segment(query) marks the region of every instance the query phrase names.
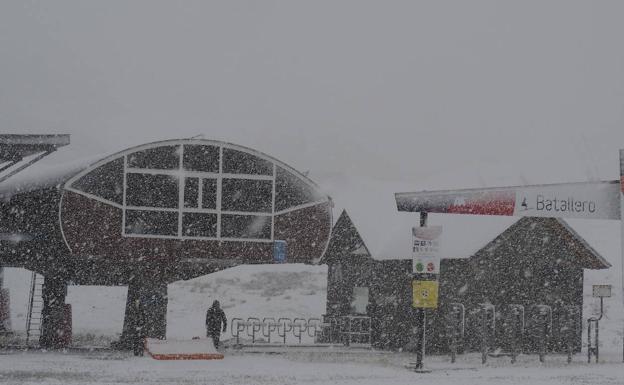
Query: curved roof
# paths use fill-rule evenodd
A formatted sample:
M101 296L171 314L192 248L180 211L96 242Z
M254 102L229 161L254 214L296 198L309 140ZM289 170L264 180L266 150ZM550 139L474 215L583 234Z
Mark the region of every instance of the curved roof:
M321 193L317 185L305 176L283 162L256 150L226 142L200 139L180 139L155 142L130 148L97 161L64 181L59 216L64 242L73 254L88 256L106 256L115 255L119 258L181 258L211 255L226 258L243 254L251 261L258 257L265 261L273 255L272 244L275 240L287 242L289 260L311 261L320 258L324 252L331 228L331 198Z
M112 160L128 154L151 148L182 144L210 145L238 150L251 154L261 159L276 163L281 167L296 175L310 185L317 189L320 187L305 175L299 172L290 166L269 155L251 148L223 141L203 139L173 139L169 140L158 141L140 145L126 149L99 159L86 165L82 161L82 171L70 178L66 178L70 184L75 180L96 168Z

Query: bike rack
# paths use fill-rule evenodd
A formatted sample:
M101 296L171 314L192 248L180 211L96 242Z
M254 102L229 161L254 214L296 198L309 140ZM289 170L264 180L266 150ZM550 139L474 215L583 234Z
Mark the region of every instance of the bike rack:
M254 317L249 317L246 323L247 329L247 335L251 337L252 337L252 343L255 343L255 337L258 331L259 333L262 328L262 324L261 324L259 319ZM251 335L250 332L250 328L251 330Z
M487 357L492 344L490 340L495 336L496 328L496 319L495 306L491 304L482 303L484 304L480 304L481 322L481 342L482 364L485 364L487 361Z
M579 306L565 306L563 309L563 324L560 328L560 333L563 337L566 342L567 358L567 363L572 363L573 347L573 342L576 338L578 334L579 328L579 323L581 319L581 312Z
M301 344L301 338L303 333L307 331L308 327L307 321L305 319L299 318L295 318L292 323L291 328L293 332L293 334L298 340L299 344Z
M236 344L240 346L240 333L246 330L246 326L243 319L241 318L233 318L231 322L231 328L230 328L232 336L237 338L236 339Z
M539 359L543 364L547 351L548 341L552 333L552 310L551 306L539 304L533 306L534 310L531 317L533 329L531 334L539 340Z
M282 343L286 345L287 337L291 332L301 345L303 336L306 334L316 342L317 337L329 326L329 331L330 335L337 334L342 342L346 345L351 344L357 336L357 342L370 343L371 322L370 317L362 316L344 316L336 318L327 318L328 322L324 323L318 318L312 318L308 319L300 318L290 319L292 318L282 317L275 321L275 318L269 317L263 318L261 322L258 317L249 317L246 321L241 318L233 318L231 322L231 335L236 338L236 344L241 345L240 337L242 333L246 333L247 336L251 337L251 343L256 344L259 334L266 338L268 343L271 343L272 336L277 332L278 336L282 339Z
M463 304L459 303L450 303L446 315L446 331L449 342L449 347L451 354L451 363L455 363L458 347L458 339L463 341L465 329L465 308Z
M518 354L522 353L524 340L525 319L525 309L523 305L515 304L511 304L507 306L509 311L505 321L507 331L511 334L511 364L515 363L517 358Z
M262 335L267 338L267 342L270 343L271 341L271 333L275 331L277 328L278 323L276 323L274 318L264 318L262 322Z
M293 324L290 318L280 318L278 321L277 331L279 336L284 338L283 339L283 343L286 344L286 337L289 332L293 330ZM282 326L282 332L280 332L280 326Z

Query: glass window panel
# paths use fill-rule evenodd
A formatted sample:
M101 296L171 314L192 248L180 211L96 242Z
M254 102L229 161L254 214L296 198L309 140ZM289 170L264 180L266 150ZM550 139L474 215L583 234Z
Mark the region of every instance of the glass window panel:
M189 208L198 208L199 183L199 178L185 178L184 195L184 207Z
M219 173L219 147L206 145L184 145L183 160L184 169L191 171L212 172Z
M216 179L202 179L202 208L209 209L216 209L217 184Z
M134 168L155 169L179 169L179 150L180 146L175 146L163 146L135 152L131 154L127 155L128 163L128 167Z
M178 188L178 176L145 174L135 173L128 173L126 177L127 184L126 189L126 205L131 206L152 207L173 208L177 208L179 203Z
M268 180L229 179L225 177L222 181L221 209L225 211L263 212L272 212L272 181Z
M271 239L271 216L240 215L221 214L221 237L228 238L244 238L267 239Z
M101 166L96 168L73 183L72 187L76 189L119 204L123 204L123 157L111 161Z
M224 148L223 151L223 173L247 174L272 175L273 173L273 163L248 153L232 149Z
M298 177L290 172L279 167L276 168L276 187L275 210L280 211L295 206L320 200L323 196Z
M178 235L178 212L149 211L145 210L127 210L125 212L125 234L131 234L154 235L165 235L174 236Z
M182 234L183 236L202 237L217 237L217 214L205 213L183 213Z

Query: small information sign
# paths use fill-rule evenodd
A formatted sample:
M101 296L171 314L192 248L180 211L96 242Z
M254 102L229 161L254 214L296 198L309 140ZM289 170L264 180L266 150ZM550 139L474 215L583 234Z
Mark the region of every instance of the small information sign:
M611 285L593 285L592 289L592 296L597 298L602 297L611 297Z
M412 281L413 293L413 308L438 308L438 288L439 286L438 281L429 280L427 281L419 281L416 280Z
M412 228L413 244L412 242L413 268L413 274L439 274L440 264L440 255L439 251L440 243L439 239L442 232L442 226L432 226L430 227L416 227Z

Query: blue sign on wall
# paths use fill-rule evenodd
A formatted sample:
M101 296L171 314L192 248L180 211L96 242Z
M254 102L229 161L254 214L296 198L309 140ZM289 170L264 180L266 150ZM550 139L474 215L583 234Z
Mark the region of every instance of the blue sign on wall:
M286 241L280 240L275 240L274 243L274 247L273 251L274 261L276 263L285 263L287 259L286 248Z

